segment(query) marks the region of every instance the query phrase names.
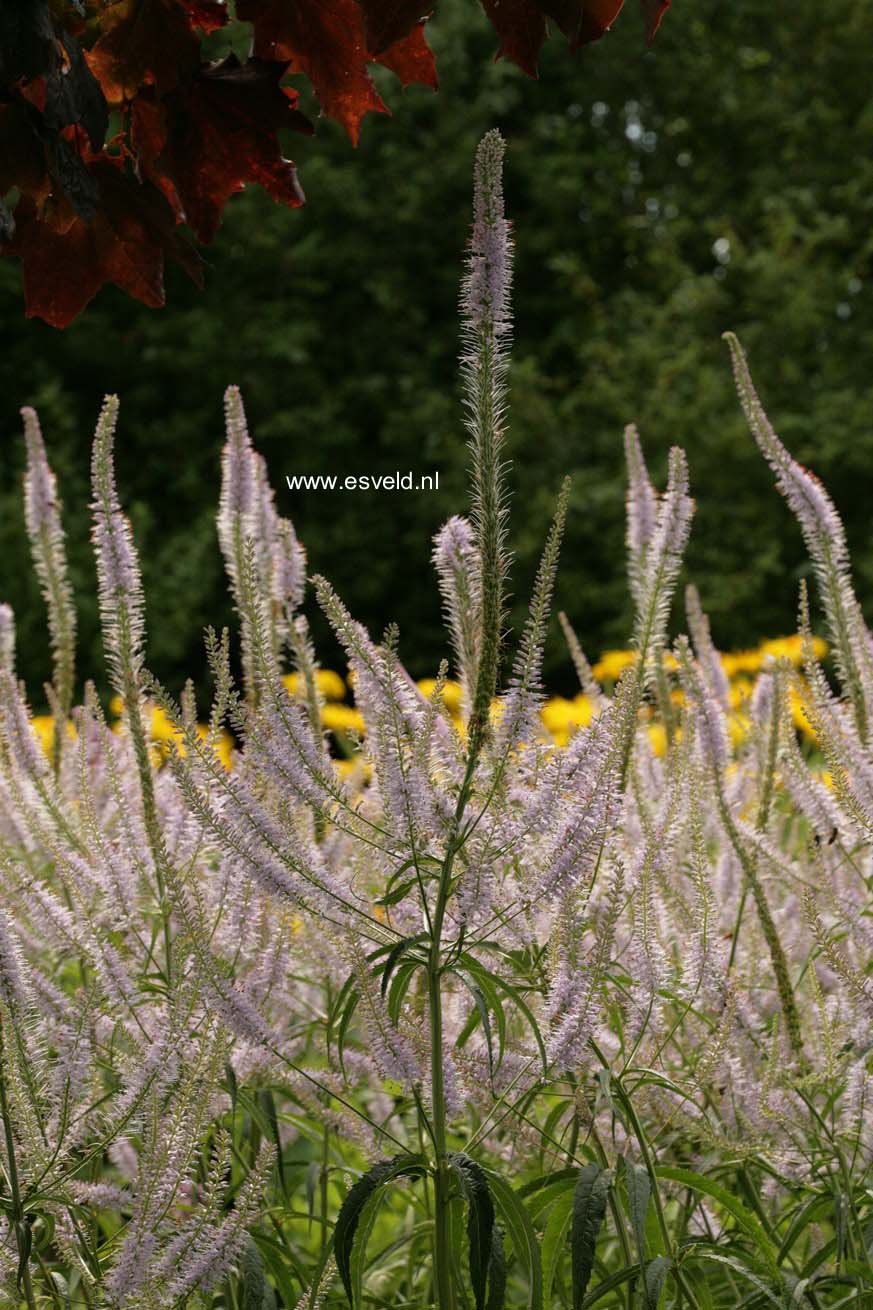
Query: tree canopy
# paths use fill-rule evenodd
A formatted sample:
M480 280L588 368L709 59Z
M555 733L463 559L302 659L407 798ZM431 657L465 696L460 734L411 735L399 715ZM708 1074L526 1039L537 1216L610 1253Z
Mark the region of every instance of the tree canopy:
M18 493L22 462L17 405L36 403L65 494L80 598L94 593L86 537L88 447L103 391L121 394L119 477L133 512L153 607L185 606L176 624L155 624L150 660L172 687L197 663L204 623L227 619L213 518L222 433L221 394L228 381L241 384L256 440L275 475L440 470L438 493L279 493L282 513L293 517L314 571L325 572L375 633L396 617L403 655L416 675L431 675L442 652L436 586L421 568L429 536L448 515L463 508L464 437L457 420L457 259L467 237L470 161L479 135L496 123L507 137L506 206L518 224L510 482L522 502L512 596L525 596L563 472L575 477L557 593L591 655L628 639L622 513L622 428L634 419L658 480L671 443L685 446L698 505L688 559L719 644L728 649L792 630L803 563L801 537L777 497L738 411L721 332L734 328L746 347L773 424L800 459L823 477L845 519L862 604L873 599L873 560L866 489L871 459L873 108L866 75L873 20L863 7L836 0L825 40L816 3L702 2L674 8L650 51L627 21L574 60L560 42L545 45L539 84L505 60L493 64L494 32L478 10L443 7L428 27L442 78L441 95L410 86L391 119L368 115L356 154L338 125L322 121L316 138L299 138L309 201L306 212L274 206L256 188L236 198L211 249L202 294L171 271L169 309L153 313L109 287L64 334L20 317L18 275L12 260L0 264L3 321L17 324L0 359L0 545L9 593L20 619L21 667L35 687L44 672L38 598L29 593ZM570 688L569 660L556 633L546 672L552 689ZM96 611L82 612L83 639L96 642ZM324 630L316 632L324 661L338 658ZM410 562L405 586L397 589L397 557ZM301 112L317 108L301 82ZM100 667L96 648L82 665ZM392 74L375 70L383 91Z
M108 282L154 308L164 304L164 265L172 259L200 286L204 268L195 243L212 243L228 200L250 183L259 185L277 202L296 208L305 201L295 164L282 153L288 134L312 134L313 121L297 107L300 93L288 80L295 74L305 78L321 113L338 121L355 143L365 114L389 112L370 71L377 66L390 70L403 87L415 84L437 89L437 66L425 36L428 7L417 0L91 0L23 0L0 8L0 240L4 254L22 259L26 312L64 328ZM564 34L573 49L599 39L618 15L625 0L481 0L499 40L497 50L533 77L550 22ZM643 18L651 40L670 0L643 0Z

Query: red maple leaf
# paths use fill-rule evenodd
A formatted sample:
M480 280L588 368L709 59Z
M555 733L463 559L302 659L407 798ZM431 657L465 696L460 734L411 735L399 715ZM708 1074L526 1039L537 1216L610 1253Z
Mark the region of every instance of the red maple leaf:
M368 48L364 11L355 0L296 0L292 5L283 0L237 0L237 16L254 24L254 54L267 59L287 62L290 72L305 74L311 82L324 113L342 123L354 144L358 140L361 120L367 112L389 113L376 89L366 65L376 60L410 75L408 79L436 85L434 62L422 58L423 35L417 28L377 56Z
M154 86L160 96L166 94L197 74L200 64L200 42L195 27L210 31L228 21L226 8L212 0L103 0L99 13L101 36L86 54L90 67L100 82L107 101L115 105L132 100L143 86Z
M425 37L425 23L421 21L403 38L395 42L375 57L377 62L389 69L399 78L404 88L414 83L427 86L434 90L438 88L437 72L433 52L427 44Z
M242 63L234 56L209 64L200 38L228 23L226 0L88 0L66 5L57 0L29 0L25 7L0 4L0 243L4 252L23 258L27 311L62 326L109 280L151 305L163 304L163 263L169 254L198 278L200 261L177 228L185 221L202 243L214 239L228 198L252 182L261 185L278 202L297 207L304 199L294 163L283 157L278 133L284 128L312 132L311 124L297 111L297 93L281 84L286 72L306 74L324 113L337 119L356 143L364 114L388 112L373 82L370 65L380 63L407 84L438 86L434 58L423 33L434 0L236 0L232 16L253 26L253 57ZM560 29L573 49L602 37L620 12L624 0L480 0L499 35L498 57L507 56L533 77L550 25ZM671 0L640 0L648 41L652 40ZM109 149L103 148L109 121L107 104L119 112L120 131Z
M499 36L498 57L509 57L531 76L536 77L539 54L547 32L547 20L551 20L568 39L573 50L600 39L613 23L623 7L624 0L482 0L483 6ZM643 0L643 3L659 3L661 0Z
M285 65L253 58L243 64L232 54L220 63L205 67L189 87L160 101L144 93L138 97L132 108L132 146L142 171L155 182L202 242L211 242L220 227L222 211L229 197L253 181L267 190L274 199L295 208L305 201L294 164L283 158L277 132L284 127L311 134L312 125L296 108L297 92L279 85Z
M139 183L124 172L123 159L104 154L86 162L98 188L99 207L90 223L77 214L67 202L40 206L30 197L23 197L15 209L15 238L2 249L4 254L22 258L27 317L39 316L54 327L65 327L91 300L102 285L111 282L130 295L155 308L164 304L164 263L169 254L201 285L201 262L194 248L185 241L163 196L152 185Z
M495 58L509 58L531 77L537 77L538 57L546 35L546 21L540 8L534 0L482 0L483 6L498 35L499 43Z
M665 14L672 0L641 0L643 15L648 45L652 44Z
M358 0L364 15L366 46L372 55L378 55L407 36L418 23L428 16L433 6L418 0Z
M29 105L19 100L6 104L0 104L0 197L15 187L23 194L41 200L50 193L51 185L46 164L45 149L37 131L38 121Z

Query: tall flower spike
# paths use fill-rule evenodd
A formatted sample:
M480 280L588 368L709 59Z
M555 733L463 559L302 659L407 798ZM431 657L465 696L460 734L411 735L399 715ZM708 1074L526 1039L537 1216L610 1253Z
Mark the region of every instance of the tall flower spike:
M37 414L31 407L22 411L27 455L27 465L24 484L26 526L35 567L46 605L54 662L54 687L62 717L67 718L72 705L74 685L76 616L68 575L64 530L62 526L56 479L47 459Z
M10 605L3 602L0 606L0 672L4 671L13 674L15 665L15 624L14 611Z
M646 552L655 530L658 504L657 496L648 473L636 426L630 423L624 430L624 446L628 477L628 486L626 499L628 566L631 591L635 601L639 601L644 577Z
M93 504L93 538L97 563L100 611L107 662L115 690L124 697L139 686L143 666L144 616L144 599L138 558L129 521L121 509L116 488L113 451L114 436L118 412L118 397L110 396L105 400L96 431L92 456Z
M723 336L729 346L738 394L747 421L759 448L776 475L779 488L799 522L817 577L834 647L834 655L841 684L852 700L859 733L864 739L873 696L873 668L866 629L852 585L847 544L842 523L831 499L817 477L794 460L772 428L755 390L741 344L731 332Z
M719 654L712 640L709 620L702 607L697 589L692 583L686 587L685 596L686 614L695 652L705 681L725 709L729 706L730 688Z
M508 558L506 543L507 496L502 458L506 401L506 381L510 333L511 241L503 204L502 169L505 144L498 131L489 131L481 141L476 153L473 226L467 270L462 289L462 379L472 461L472 519L480 563L480 634L478 666L470 720L469 740L471 759L476 755L487 728L490 703L496 689Z
M637 602L635 640L642 662L648 667L664 645L668 615L694 512L694 502L688 493L688 470L684 452L676 446L670 450L668 485L658 507L655 524L647 549Z
M450 633L456 662L456 672L462 686L465 712L469 713L475 683L480 633L480 561L469 520L460 516L452 516L435 535L432 559L437 572L443 603L444 616Z

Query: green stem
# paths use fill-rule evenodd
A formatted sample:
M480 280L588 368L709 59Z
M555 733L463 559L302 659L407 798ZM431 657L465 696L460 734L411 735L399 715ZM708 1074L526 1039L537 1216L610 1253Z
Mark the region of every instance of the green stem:
M443 1062L442 973L442 931L450 892L454 860L464 841L461 825L472 788L479 747L473 743L468 754L465 775L459 793L450 837L441 871L433 919L427 974L431 1069L431 1131L435 1156L433 1171L434 1193L434 1289L436 1310L455 1310L455 1291L452 1276L452 1252L449 1205L451 1181L446 1138L446 1108Z
M23 1245L22 1226L24 1219L24 1212L21 1199L14 1140L6 1093L5 1075L3 1068L4 1056L2 1022L0 1022L0 1118L2 1116L8 1166L9 1181L12 1203L10 1218L16 1234L20 1262L22 1270L21 1279L28 1310L37 1310L31 1280L28 1257Z

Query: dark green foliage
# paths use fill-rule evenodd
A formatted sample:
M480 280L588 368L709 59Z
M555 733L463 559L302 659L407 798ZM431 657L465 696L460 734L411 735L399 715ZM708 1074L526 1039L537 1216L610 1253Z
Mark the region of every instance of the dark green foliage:
M589 654L626 641L629 623L624 586L621 430L637 419L659 481L669 444L685 446L699 504L688 560L719 644L727 648L793 629L795 593L784 581L807 572L801 541L742 422L720 333L736 329L764 386L763 401L788 446L823 477L844 516L862 605L873 590L873 554L863 487L871 456L873 321L870 286L873 125L868 68L873 22L869 7L835 0L823 31L820 7L807 0L763 6L751 0L675 5L652 50L645 53L636 23L627 22L574 59L557 41L547 46L537 84L506 63L488 63L494 35L473 7L446 2L429 28L443 72L441 94L410 88L391 123L370 115L355 153L335 125L321 121L316 142L293 141L310 202L303 212L276 208L257 190L230 202L201 296L173 271L169 310L149 312L111 288L64 334L23 318L14 262L0 266L0 308L6 327L0 370L0 545L19 622L22 670L36 694L47 672L42 613L26 560L17 484L23 460L16 406L37 404L68 507L73 572L82 608L83 670L99 670L93 579L84 534L88 445L104 390L122 393L120 479L130 495L150 600L151 664L173 686L201 662L200 630L229 620L213 526L223 386L240 382L258 440L274 473L440 472L439 492L278 493L282 512L293 515L314 569L330 575L353 609L379 633L390 616L401 623L401 653L416 674L432 674L443 649L436 592L421 565L432 530L463 502L464 437L458 424L454 343L459 253L467 236L470 159L481 132L496 123L508 138L507 200L520 234L516 270L518 334L511 380L510 485L525 504L511 594L526 597L556 490L565 471L576 474L557 593ZM551 687L570 688L569 662L556 633L546 669ZM315 632L325 663L337 660L323 627Z
M354 1306L352 1270L352 1255L357 1231L367 1206L378 1194L381 1188L401 1176L420 1176L426 1171L423 1157L404 1154L377 1163L352 1186L345 1198L336 1221L334 1233L334 1249L336 1262L350 1305Z
M275 1294L267 1279L263 1259L255 1242L249 1238L240 1261L240 1310L275 1310L276 1302Z
M479 1164L463 1152L451 1154L449 1161L457 1176L461 1192L467 1206L467 1231L470 1278L477 1310L482 1310L486 1303L486 1291L492 1264L493 1236L495 1215L486 1173Z
M611 1182L611 1172L591 1162L581 1168L574 1190L570 1238L571 1244L573 1302L574 1310L580 1310L594 1265L598 1235L605 1217L608 1193Z

